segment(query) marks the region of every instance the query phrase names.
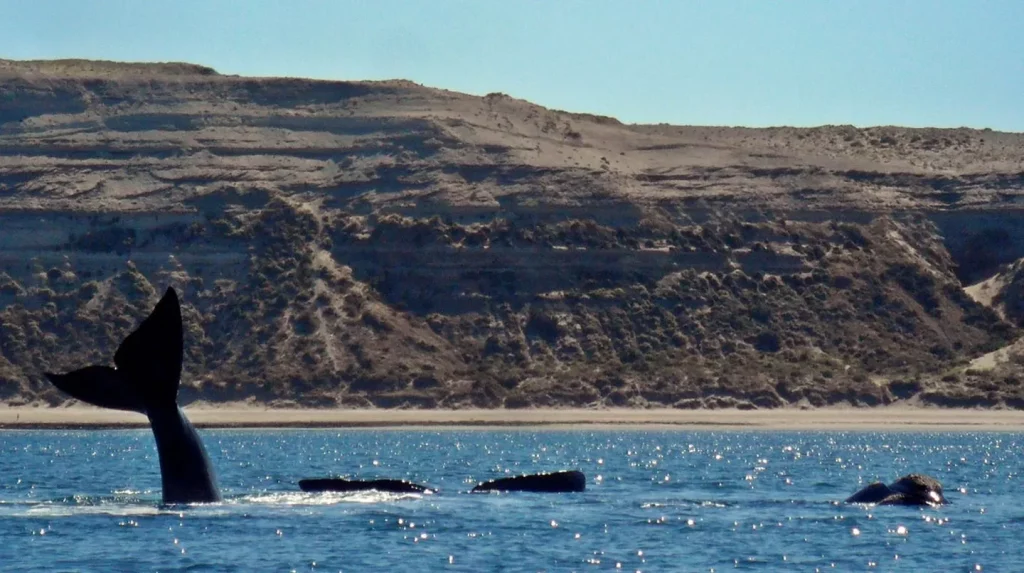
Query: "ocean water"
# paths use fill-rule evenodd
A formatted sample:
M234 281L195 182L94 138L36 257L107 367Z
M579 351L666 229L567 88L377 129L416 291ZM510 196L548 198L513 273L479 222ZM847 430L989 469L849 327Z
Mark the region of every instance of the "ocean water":
M1020 499L1024 435L1005 433L944 433L480 430L201 430L217 471L225 502L206 505L161 507L158 461L149 430L120 431L0 431L0 571L732 571L1024 571L1024 504ZM844 505L840 501L873 479L888 481L908 472L925 472L942 480L951 504L940 509ZM508 474L579 468L588 475L587 492L567 494L467 494L476 482ZM335 474L361 478L404 478L440 488L435 495L357 494L306 494L297 490L298 479Z

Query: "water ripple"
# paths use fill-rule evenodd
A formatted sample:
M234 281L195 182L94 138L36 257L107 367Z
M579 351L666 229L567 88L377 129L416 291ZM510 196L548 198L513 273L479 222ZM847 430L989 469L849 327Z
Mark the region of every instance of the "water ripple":
M81 432L0 432L0 566L20 571L80 570L243 571L386 570L390 571L625 570L888 570L1024 570L1024 560L1014 548L1024 532L1024 516L1016 499L1024 469L1024 435L974 433L587 431L203 431L225 498L220 504L161 505L159 466L148 430ZM940 508L850 506L838 502L873 480L888 481L910 471L930 473L944 482L951 505ZM588 475L588 491L569 495L526 494L476 495L467 492L477 482L515 474L577 467ZM441 489L436 495L365 492L312 494L298 491L298 479L328 475L406 479Z

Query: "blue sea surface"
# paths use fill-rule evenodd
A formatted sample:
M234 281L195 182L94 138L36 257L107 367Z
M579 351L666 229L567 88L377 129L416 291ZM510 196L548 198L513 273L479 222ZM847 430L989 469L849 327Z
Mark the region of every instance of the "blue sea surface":
M1021 500L1022 433L928 433L588 430L206 430L201 432L217 471L225 502L207 505L161 506L159 465L150 431L0 431L0 571L727 571L1024 571L1024 504ZM890 481L908 472L929 473L942 481L951 504L941 508L876 507L841 504L841 500L872 480ZM476 482L507 475L574 468L587 473L587 492L565 494L468 494ZM298 491L299 478L332 476L403 478L440 488L435 495L366 493L309 494Z

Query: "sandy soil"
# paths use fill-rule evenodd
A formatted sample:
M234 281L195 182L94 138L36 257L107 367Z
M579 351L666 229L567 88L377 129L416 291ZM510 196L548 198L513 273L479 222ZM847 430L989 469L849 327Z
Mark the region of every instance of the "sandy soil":
M507 426L549 428L637 428L654 429L673 428L693 430L749 429L760 430L965 431L1024 431L1024 411L915 408L906 406L863 409L852 408L786 409L751 411L738 410L614 409L431 410L348 410L270 409L248 406L214 407L198 406L185 409L189 417L199 427L407 427L494 427ZM0 406L0 428L85 428L148 427L145 417L139 414L78 406L63 408Z

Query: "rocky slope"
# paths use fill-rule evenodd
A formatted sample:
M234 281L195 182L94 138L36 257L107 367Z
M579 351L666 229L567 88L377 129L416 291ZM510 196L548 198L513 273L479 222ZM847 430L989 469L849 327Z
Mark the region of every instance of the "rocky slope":
M403 82L340 82L223 76L203 66L74 61L0 63L0 401L61 403L39 372L109 359L117 343L147 311L167 284L182 292L188 331L185 400L251 400L324 406L507 407L608 404L687 407L881 404L899 400L948 405L1020 406L1020 363L1002 359L994 370L980 370L973 361L1011 348L1020 334L1020 292L1007 267L1024 255L1024 135L988 131L843 127L761 129L624 125L614 119L551 110L500 94L476 97ZM1000 296L978 295L984 281L998 281Z

